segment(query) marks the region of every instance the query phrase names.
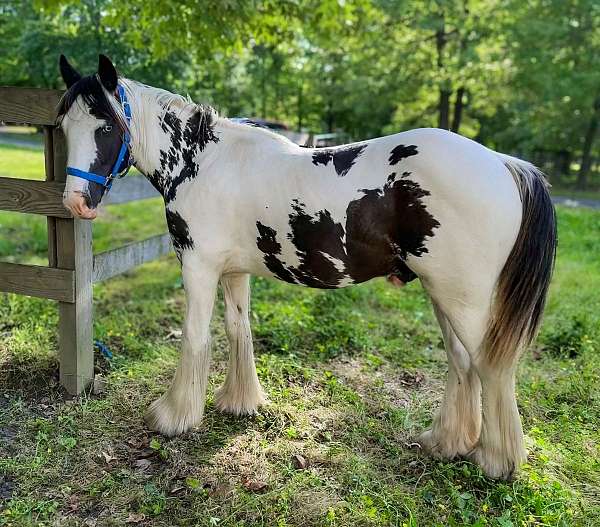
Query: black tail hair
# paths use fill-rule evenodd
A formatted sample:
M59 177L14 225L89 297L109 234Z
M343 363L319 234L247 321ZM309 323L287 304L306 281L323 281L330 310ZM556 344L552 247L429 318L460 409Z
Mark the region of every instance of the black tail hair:
M502 270L497 284L491 320L485 336L483 352L490 363L497 363L515 361L522 349L531 343L537 334L544 309L547 293L554 267L557 243L557 232L555 210L548 191L549 186L542 172L530 163L502 154L498 154L512 175L518 187L522 204L522 218L519 232L512 250Z

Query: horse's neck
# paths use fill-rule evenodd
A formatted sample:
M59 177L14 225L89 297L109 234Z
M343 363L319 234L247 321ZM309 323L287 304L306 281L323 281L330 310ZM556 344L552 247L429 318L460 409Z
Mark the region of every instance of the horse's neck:
M166 92L145 86L131 85L135 100L134 118L132 124L132 150L136 167L154 183L153 178L159 177L164 180L172 179L180 173L186 163L199 165L210 142L213 138L216 114L212 108L196 105Z
M133 153L136 167L162 192L167 188L172 180L181 178L182 173L201 173L206 165L215 163L220 159L252 159L252 152L259 147L263 151L271 147L277 148L289 142L280 136L266 130L220 118L212 108L187 102L182 98L157 89L131 83L130 87L135 101L134 116L132 127Z

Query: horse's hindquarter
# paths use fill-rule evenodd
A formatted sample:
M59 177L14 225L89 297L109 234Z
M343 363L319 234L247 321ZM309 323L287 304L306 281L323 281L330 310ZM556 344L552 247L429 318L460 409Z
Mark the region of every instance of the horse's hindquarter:
M471 140L449 132L434 129L408 131L421 146L419 157L414 159L417 166L415 181L430 193L422 199L427 209L439 223L434 235L426 240L426 251L419 258L411 254L406 263L429 285L430 292L435 294L433 282L444 289L443 294L467 300L474 289L494 284L515 242L521 222L522 208L518 190L512 176L496 153Z
M447 132L425 129L412 131L333 149L309 150L274 141L261 148L259 140L254 153L247 153L237 166L231 159L207 190L212 194L206 204L213 211L197 226L211 237L220 236L219 250L226 253L226 270L251 272L313 287L331 288L361 282L377 276L394 274L406 279L412 278L405 262L419 275L427 275L442 267L446 258L457 258L456 252L475 252L480 238L490 238L489 225L499 230L499 236L490 241L493 247L513 242L520 217L509 221L503 230L502 215L514 216L515 211L506 209L518 198L513 182L493 153L478 144ZM208 226L205 219L212 216L219 225Z

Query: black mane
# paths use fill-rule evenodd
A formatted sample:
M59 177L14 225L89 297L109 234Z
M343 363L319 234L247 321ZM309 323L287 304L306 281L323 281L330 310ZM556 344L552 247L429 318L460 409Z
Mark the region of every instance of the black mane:
M91 75L82 78L67 90L60 101L57 110L57 120L65 115L80 95L83 99L83 102L89 106L91 114L98 118L113 121L122 125L122 118L115 111L107 97L97 75Z

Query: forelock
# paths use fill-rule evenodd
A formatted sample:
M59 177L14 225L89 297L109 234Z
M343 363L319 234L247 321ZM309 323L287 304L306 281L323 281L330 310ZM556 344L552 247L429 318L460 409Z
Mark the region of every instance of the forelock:
M108 99L105 91L96 75L91 75L81 79L67 90L60 100L57 110L57 122L60 122L80 96L82 101L89 110L92 116L101 119L109 119L121 124L123 120L121 115L116 112L115 107Z

